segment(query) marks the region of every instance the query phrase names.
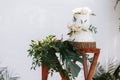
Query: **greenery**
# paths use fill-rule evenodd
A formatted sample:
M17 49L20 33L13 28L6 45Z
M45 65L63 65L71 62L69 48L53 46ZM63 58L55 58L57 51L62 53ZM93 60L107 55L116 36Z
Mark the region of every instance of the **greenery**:
M92 25L90 25L89 28L90 31L94 33L97 33L97 28Z
M116 3L114 8L115 10L117 6L120 1L120 0L116 0ZM119 29L120 32L120 24L118 29ZM120 18L119 19L120 21Z
M0 80L18 80L19 77L14 75L14 77L11 73L10 75L10 71L8 71L7 67L0 67Z
M101 65L100 64L99 62L98 65L96 67L95 73L93 77L93 80L120 80L120 64L115 65L115 63L111 63L107 64L108 66L107 70L106 71L106 67Z
M70 37L74 34L74 35L80 33L81 31L85 31L85 32L89 31L93 33L97 33L97 28L91 24L91 26L90 24L88 28L87 28L83 25L88 21L86 20L82 21L84 20L80 20L80 24L82 25L75 25L75 24L68 26L69 32L67 35L71 36ZM77 22L77 18L73 17L73 22Z
M32 40L30 46L29 51L28 49L29 54L28 54L31 58L32 56L32 69L36 69L34 68L39 67L43 64L47 67L50 68L50 72L52 75L54 71L59 72L60 72L65 76L67 80L71 80L73 78L77 77L79 72L80 72L81 68L76 64L75 65L74 61L79 61L77 62L83 63L81 56L78 55L75 48L71 45L69 41L62 41L62 39L60 40L56 40L55 37L56 36L50 35L46 37L47 38L39 41L36 41ZM60 59L58 59L58 54L60 57Z
M120 0L116 0L116 3L114 8L116 8Z
M119 24L119 27L118 28L120 32L120 23ZM120 21L120 17L119 20Z

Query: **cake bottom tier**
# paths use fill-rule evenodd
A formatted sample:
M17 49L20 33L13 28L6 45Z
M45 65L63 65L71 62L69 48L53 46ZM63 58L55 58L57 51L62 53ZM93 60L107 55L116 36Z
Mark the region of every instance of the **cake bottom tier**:
M73 46L74 47L78 49L93 48L96 48L96 42L70 42Z

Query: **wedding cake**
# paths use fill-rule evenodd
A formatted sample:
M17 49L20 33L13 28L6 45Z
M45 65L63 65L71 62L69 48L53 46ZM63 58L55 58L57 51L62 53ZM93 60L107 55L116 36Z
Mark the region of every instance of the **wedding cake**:
M70 41L79 42L95 42L95 40L93 38L93 32L97 33L96 32L96 28L94 26L90 25L90 23L89 19L90 15L94 15L94 14L89 8L85 7L81 8L77 8L73 10L73 20L71 25L68 25L69 33L68 32L69 38L68 40Z

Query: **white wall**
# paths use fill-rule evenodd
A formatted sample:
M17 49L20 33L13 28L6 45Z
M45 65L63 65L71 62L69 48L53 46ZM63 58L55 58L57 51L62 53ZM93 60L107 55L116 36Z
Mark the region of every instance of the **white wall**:
M67 31L67 24L71 21L72 17L72 11L74 8L87 6L91 8L96 14L98 16L94 17L91 17L91 23L95 25L98 29L98 33L95 36L97 44L97 47L101 48L101 54L99 60L100 61L105 62L105 60L108 56L113 58L115 57L119 58L120 54L120 41L119 43L120 37L120 33L117 28L118 26L119 20L118 22L118 17L120 13L120 5L115 11L113 8L115 4L115 0L0 0L0 64L4 66L8 66L13 72L17 73L21 76L20 80L41 80L41 70L39 67L36 71L30 70L31 64L31 58L27 57L27 51L29 47L30 41L30 40L35 39L33 40L38 40L43 38L49 34L53 34L57 35L58 39L63 33L65 38L66 37ZM49 78L52 80L59 80L61 79L57 77L59 76L54 76L54 78Z

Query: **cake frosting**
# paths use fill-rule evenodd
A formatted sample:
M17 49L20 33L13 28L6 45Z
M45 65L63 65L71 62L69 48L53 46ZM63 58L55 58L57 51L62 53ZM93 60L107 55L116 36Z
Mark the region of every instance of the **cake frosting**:
M89 18L90 20L90 15L93 15L93 13L89 8L85 7L81 8L77 8L73 10L73 20L72 24L68 26L69 31L68 36L69 34L69 40L68 38L69 41L80 42L95 42L94 38L93 37L93 32L92 31L94 30L90 30L91 24L90 26L90 22Z

